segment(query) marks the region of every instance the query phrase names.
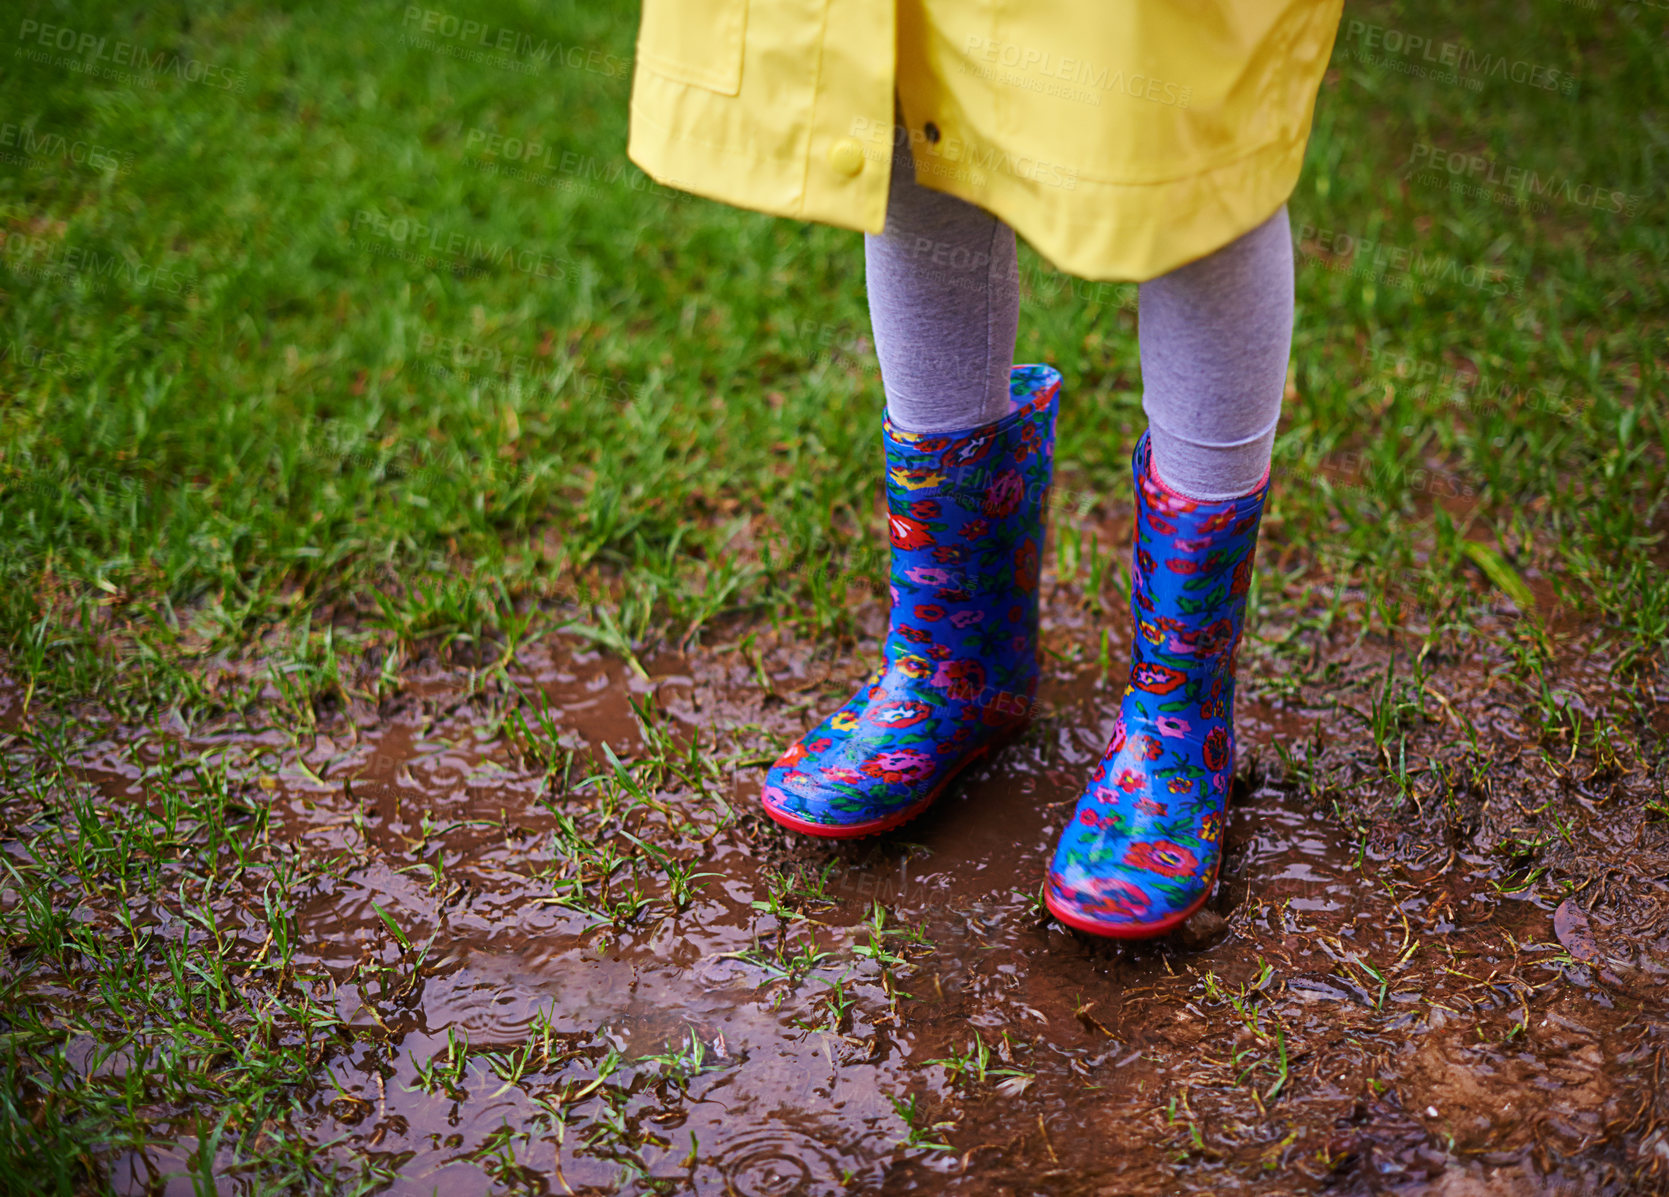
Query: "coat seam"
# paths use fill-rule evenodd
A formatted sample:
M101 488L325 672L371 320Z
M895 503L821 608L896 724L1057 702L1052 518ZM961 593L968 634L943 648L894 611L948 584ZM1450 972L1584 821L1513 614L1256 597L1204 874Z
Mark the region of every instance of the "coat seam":
M813 101L812 118L807 133L806 147L802 163L802 175L798 215L803 215L808 207L809 192L811 185L811 162L819 128L824 98L823 90L824 60L827 53L827 40L829 11L834 0L825 0L821 10L821 18L818 36L818 53L816 73L813 83Z

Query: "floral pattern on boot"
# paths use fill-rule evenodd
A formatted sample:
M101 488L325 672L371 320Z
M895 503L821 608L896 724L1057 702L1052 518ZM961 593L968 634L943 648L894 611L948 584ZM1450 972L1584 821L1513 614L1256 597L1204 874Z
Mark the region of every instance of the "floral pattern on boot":
M1268 480L1248 496L1221 502L1194 501L1169 490L1153 473L1146 434L1132 455L1137 497L1132 572L1133 661L1113 736L1060 840L1048 873L1044 899L1051 913L1069 926L1108 937L1145 938L1172 930L1204 903L1218 872L1233 764L1233 703L1235 664Z
M1061 376L1048 366L1019 366L1011 371L1011 414L997 422L962 432L913 434L883 422L891 547L890 614L882 664L852 699L789 749L768 772L761 795L767 815L791 829L831 838L873 834L899 825L924 810L964 767L995 750L1029 721L1037 683L1038 586Z

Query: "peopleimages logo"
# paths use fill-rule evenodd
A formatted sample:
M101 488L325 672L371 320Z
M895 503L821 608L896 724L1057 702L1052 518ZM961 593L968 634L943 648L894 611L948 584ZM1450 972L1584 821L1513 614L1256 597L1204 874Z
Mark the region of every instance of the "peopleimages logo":
M21 125L10 122L0 122L0 160L22 162L27 160L60 159L94 170L120 171L130 166L134 155L129 151L122 151L56 132L40 130L32 125Z
M1414 396L1431 398L1453 405L1492 405L1504 411L1528 410L1570 417L1592 405L1592 397L1565 393L1563 382L1551 383L1491 375L1472 367L1463 369L1439 360L1424 358L1390 347L1370 347L1366 354L1379 373Z
M1051 162L951 136L942 136L936 141L929 140L922 130L913 128L908 132L917 172L944 177L981 181L985 172L1014 176L1044 185L1073 191L1078 183L1077 167ZM858 117L851 123L852 136L874 143L875 148L885 143L890 158L894 126L890 120L883 122Z
M54 65L70 66L85 73L98 74L101 64L138 70L151 75L172 75L186 82L200 83L230 91L241 91L246 83L243 73L164 50L152 51L135 43L26 18L20 22L18 39L23 45L17 52L35 60L53 61ZM67 62L43 54L40 50L53 50L75 57Z
M1301 224L1295 240L1298 251L1306 260L1326 269L1429 293L1448 286L1462 286L1498 296L1523 293L1524 278L1497 266L1463 262L1446 254L1428 252L1422 248L1396 245L1348 232ZM1329 256L1322 257L1313 247L1318 247Z
M373 249L379 241L394 249L388 256L432 266L438 265L444 259L473 264L477 268L498 267L538 277L561 280L567 277L568 261L537 250L494 241L487 241L471 234L439 229L425 222L401 216L391 218L375 210L359 209L354 212L352 231L357 241L362 236L376 239L365 244Z
M87 372L81 360L76 356L65 351L31 342L12 340L0 346L0 364L15 363L24 369L59 377L74 378L84 376Z
M475 50L522 58L540 66L547 64L613 77L624 77L630 74L631 59L598 48L553 42L544 37L439 10L407 5L404 11L403 24L408 31L408 40L413 34L430 35Z
M1499 185L1510 191L1535 199L1551 199L1597 210L1636 215L1643 203L1644 197L1586 183L1577 183L1559 174L1544 176L1536 171L1514 166L1504 166L1491 156L1449 150L1431 143L1415 143L1404 176L1439 171L1483 185Z
M989 68L1005 68L1008 74L974 71L987 78L1038 91L1052 91L1040 84L1046 81L1067 86L1051 93L1099 105L1100 93L1115 92L1132 98L1187 109L1191 100L1192 87L1138 72L1128 74L1080 57L1057 55L1049 51L971 34L963 47L968 69L977 68L981 62Z
M1355 54L1365 61L1373 61L1375 52L1447 67L1459 73L1525 84L1549 91L1560 91L1568 95L1576 93L1576 77L1555 67L1485 52L1481 54L1463 43L1446 41L1353 19L1346 24L1346 38L1356 41Z
M0 258L8 259L13 272L23 277L69 282L79 278L91 289L102 291L112 282L120 282L134 288L187 296L196 292L196 278L170 266L159 266L142 260L82 247L65 245L57 240L20 232L0 230Z

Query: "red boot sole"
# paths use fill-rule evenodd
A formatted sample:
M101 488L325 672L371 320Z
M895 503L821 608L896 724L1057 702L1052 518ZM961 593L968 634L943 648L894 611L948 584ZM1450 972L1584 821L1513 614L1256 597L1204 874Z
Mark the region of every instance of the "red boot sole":
M983 751L972 754L955 767L930 793L907 808L881 819L858 824L842 825L818 823L801 819L763 804L766 815L783 827L818 838L833 839L863 838L895 829L920 815L952 784L967 767L978 761L994 755L1022 734L1028 725L1022 725L987 745Z
M1221 863L1221 859L1213 873L1211 881L1196 901L1186 908L1155 922L1123 925L1109 924L1088 918L1057 903L1052 894L1045 888L1044 901L1050 913L1060 922L1074 929L1105 938L1128 940L1139 940L1159 937L1177 928L1204 906L1214 889Z

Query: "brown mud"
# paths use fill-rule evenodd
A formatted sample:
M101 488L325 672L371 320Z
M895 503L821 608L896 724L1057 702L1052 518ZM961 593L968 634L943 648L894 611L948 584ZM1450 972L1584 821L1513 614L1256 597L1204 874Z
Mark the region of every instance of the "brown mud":
M118 729L77 763L110 805L144 802L146 762L180 749L226 766L245 802L269 805L263 852L337 864L289 896L298 947L286 986L336 1018L310 1050L319 1072L297 1127L344 1160L366 1156L398 1171L395 1193L1014 1194L1245 1192L1621 1193L1664 1189L1669 1167L1669 836L1661 674L1612 678L1598 630L1561 619L1538 691L1513 672L1520 617L1479 579L1476 632L1421 653L1420 635L1363 630L1371 595L1291 582L1277 595L1265 574L1261 619L1243 652L1238 769L1223 875L1209 907L1176 936L1138 946L1096 942L1048 920L1036 898L1053 842L1110 732L1129 620L1057 580L1045 605L1049 660L1040 719L914 824L871 842L828 846L784 834L755 809L762 767L865 673L884 611L866 599L861 644L815 645L761 626L709 646L642 657L649 679L575 639L550 635L515 657L508 687L462 668L433 670L384 708L343 711L299 752L278 728ZM187 1193L182 1146L108 1161L117 1191ZM219 889L220 930L261 949L260 894ZM33 971L28 985L73 1004L82 979ZM189 937L162 897L138 915Z

